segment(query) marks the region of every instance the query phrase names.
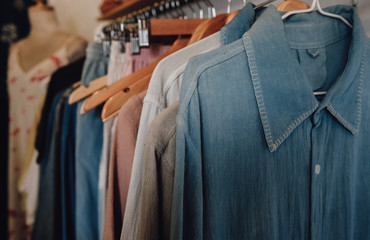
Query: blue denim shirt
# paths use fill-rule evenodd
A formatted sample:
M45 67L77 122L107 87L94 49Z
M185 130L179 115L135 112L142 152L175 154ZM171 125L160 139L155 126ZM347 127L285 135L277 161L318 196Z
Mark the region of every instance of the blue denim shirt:
M248 2L232 20L220 30L220 38L221 46L223 46L231 43L237 40L241 39L244 33L249 30L254 23L257 17L262 13L265 8L260 8L256 9L256 12L254 9L255 5L249 2Z
M171 230L171 239L365 239L370 239L370 108L370 64L369 43L355 8L338 6L325 10L343 16L353 24L353 30L349 28L338 19L327 17L316 12L293 15L283 22L280 13L273 7L267 8L243 38L212 52L196 57L190 61L184 74L177 123L176 163ZM313 91L328 91L324 97L315 97Z

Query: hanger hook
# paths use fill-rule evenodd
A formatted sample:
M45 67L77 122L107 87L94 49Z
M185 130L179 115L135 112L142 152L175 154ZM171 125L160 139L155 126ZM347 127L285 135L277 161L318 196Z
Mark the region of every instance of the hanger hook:
M199 17L200 19L204 19L203 10L201 6L198 1L198 0L195 1L195 2L199 10Z
M290 16L294 14L311 12L315 9L316 5L318 10L322 15L331 17L339 19L345 23L348 27L353 28L352 24L351 24L343 17L339 15L326 12L321 8L319 0L313 0L313 2L311 8L302 10L292 11L288 12L282 16L282 18L283 20Z
M230 14L231 12L231 0L228 0L227 7L227 13Z
M187 18L186 14L181 7L180 1L178 0L173 0L172 3L172 7L176 9L176 12L177 10L180 14L180 18L186 19Z
M182 6L180 0L175 0L176 6L178 8L179 8L183 15L184 20L185 19L188 19L188 17L182 8Z
M192 18L196 18L197 17L195 9L192 7L192 3L188 3L187 6L187 8L188 6L191 11L192 13Z
M208 18L211 18L216 17L216 10L214 6L210 0L206 0L204 1L208 3Z

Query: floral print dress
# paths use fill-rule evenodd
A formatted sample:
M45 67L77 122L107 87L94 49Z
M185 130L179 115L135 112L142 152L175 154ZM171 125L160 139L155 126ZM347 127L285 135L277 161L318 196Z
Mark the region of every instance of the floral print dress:
M21 202L22 198L21 193L17 190L17 185L24 162L28 140L34 121L39 104L45 94L51 76L57 69L68 64L68 55L67 48L71 42L76 38L72 36L68 38L59 50L27 71L24 71L20 65L20 52L23 46L21 42L15 45L10 52L8 62L8 77L7 82L9 98L9 146L8 169L8 195L9 239L28 239L31 233L31 226L25 225L25 218L24 209Z

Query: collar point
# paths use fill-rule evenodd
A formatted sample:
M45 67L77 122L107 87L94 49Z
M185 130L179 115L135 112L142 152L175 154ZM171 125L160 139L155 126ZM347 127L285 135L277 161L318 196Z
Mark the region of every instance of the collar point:
M270 144L269 147L270 152L273 152L277 150L277 146L274 144Z
M359 134L359 130L358 129L354 129L356 130L351 131L354 136L357 136Z

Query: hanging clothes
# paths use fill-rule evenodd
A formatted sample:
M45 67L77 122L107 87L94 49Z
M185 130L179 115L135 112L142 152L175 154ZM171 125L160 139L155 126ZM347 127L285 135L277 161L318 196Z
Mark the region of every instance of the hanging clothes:
M160 113L152 122L147 135L144 146L143 161L143 169L141 193L138 214L139 212L139 239L170 239L171 214L172 206L173 187L175 166L176 144L176 120L178 109L178 101Z
M77 103L76 117L76 166L75 170L76 176L75 182L76 200L76 239L99 239L98 204L98 181L100 160L102 151L103 141L103 124L100 117L101 107L92 110L83 115L79 114L83 102ZM83 70L81 84L87 87L91 81L107 74L108 68L109 57L105 55L101 44L90 43L87 48L86 53L86 59Z
M100 239L102 239L104 228L104 224L106 204L106 199L108 184L108 176L109 160L111 153L111 148L113 136L115 125L116 117L104 123L103 138L103 147L99 170L99 196L98 200L99 216L99 233ZM110 54L109 59L107 79L107 84L108 86L122 78L124 75L124 70L126 67L127 62L126 59L126 51L124 43L120 41L113 40L111 43Z
M122 108L117 118L117 122L113 141L109 169L109 178L107 196L106 212L103 239L119 239L121 235L121 229L126 205L133 158L140 118L142 110L143 100L146 94L146 90L138 95L131 97Z
M42 156L40 170L40 178L38 198L38 207L36 211L35 222L33 229L31 238L32 240L45 239L62 239L62 222L61 218L62 212L62 201L60 180L61 180L60 164L61 160L61 138L62 130L61 132L65 102L64 92L62 91L57 94L53 101L51 114L49 118L47 129L47 142L46 151Z
M171 239L272 239L276 238L291 239L369 239L370 201L369 183L370 163L368 159L370 146L367 140L370 135L369 103L370 55L369 43L356 10L347 6L335 6L324 10L343 16L353 24L353 30L337 19L324 16L317 12L293 15L283 23L280 13L273 7L268 7L242 39L207 54L194 58L190 61L184 74L177 120L175 177L171 224ZM315 97L313 91L328 91L324 97ZM321 68L323 63L327 66L325 71L314 71Z
M154 44L147 48L141 50L139 55L132 55L129 42L124 45L117 41L112 41L108 72L108 79L107 86L117 81L123 77L127 76L137 71L150 64L166 53L170 47L169 45L158 44ZM105 215L104 211L106 207L105 200L106 195L108 167L109 166L108 161L112 153L111 153L113 133L116 126L116 116L114 118L105 123L104 126L103 147L102 156L100 167L99 186L99 224L102 235L104 231L104 223ZM123 46L126 53L122 54ZM140 117L138 119L139 122Z
M74 150L67 147L68 146L74 145L74 137L69 137L67 142L62 139L70 135L75 127L73 120L69 120L75 115L68 114L77 106L73 105L71 106L64 104L64 110L61 109L63 117L61 128L61 140L60 168L58 166L55 175L60 175L60 178L51 178L57 182L53 184L54 188L49 191L42 189L38 192L39 182L31 181L38 174L29 168L25 174L24 181L20 183L20 188L27 193L27 201L33 204L34 208L27 205L27 214L32 217L35 213L38 200L40 206L45 206L38 210L38 222L35 223L36 226L40 226L40 232L47 233L46 229L51 229L48 235L41 235L47 239L55 239L57 234L61 234L62 239L73 239L75 234L74 228L75 220L75 207L74 172ZM37 130L36 144L37 146L37 139L42 147L33 151L38 153L34 159L31 159L32 166L38 167L37 158L39 158L39 163L43 164L43 161L50 161L58 156L55 154L51 156L47 152L50 148L47 143L51 138L49 135L54 131L47 128L50 125L49 120L50 116L55 114L55 109L53 113L53 103L58 94L65 91L74 83L80 79L85 58L79 60L61 68L52 75L48 88L45 103L42 108L41 117ZM55 190L60 197L61 201L57 208L61 209L61 214L54 217L54 221L42 221L42 216L50 215L50 209L37 198L37 195L52 195ZM60 232L52 230L61 227ZM36 236L40 236L40 233L35 233ZM34 145L30 145L31 148L35 147ZM60 169L60 174L58 173L58 169ZM57 129L56 125L53 129ZM64 124L67 122L71 124ZM35 194L36 197L32 198Z
M85 57L78 60L60 69L54 73L47 88L47 92L44 105L43 105L40 122L38 125L36 136L35 144L35 148L41 155L45 150L46 142L45 138L46 132L46 126L50 112L51 107L53 100L57 93L66 89L71 85L81 79L82 69L83 65L85 61Z
M9 61L13 75L7 79L12 89L11 101L17 106L11 111L13 157L17 155L19 146L22 150L11 176L18 181L18 190L11 194L23 194L13 203L26 212L9 211L20 222L25 216L27 225L33 225L32 239L74 240L85 239L272 239L369 239L367 228L370 218L370 180L370 163L366 161L370 145L366 143L370 128L367 111L370 73L369 40L355 9L348 6L335 6L324 10L343 16L353 25L353 30L339 20L314 12L292 16L284 20L274 6L257 8L249 2L238 14L222 14L216 18L219 27L234 16L233 20L218 32L184 48L188 39L182 38L171 47L156 43L133 54L129 42L112 40L108 49L107 39L123 35L116 24L104 28L104 44L90 43L87 49L87 56L76 64L68 64L66 49L53 55L28 71L23 71L16 53ZM120 81L121 89L104 107L113 109L117 95L125 102L117 115L103 124L102 104L82 115L83 101L69 105L68 101L79 79L84 87L101 84L103 91L114 92L115 82ZM190 42L202 31L209 32L212 20L205 20L195 31ZM49 81L51 73L45 74L36 68L51 68L52 64L64 67L55 72ZM24 238L26 229L30 234L32 228L24 226L23 231L11 231L12 237ZM27 83L35 97L30 97L28 87L16 78L17 74L29 78ZM14 139L27 140L25 144L16 144ZM134 96L146 86L150 77L148 89ZM106 96L94 93L93 99ZM150 64L167 54L159 63ZM149 64L143 71L133 74ZM314 95L319 91L327 95ZM23 126L28 127L25 136ZM36 122L40 122L36 132Z
M227 25L223 27L221 31L195 43L167 57L160 62L153 73L152 77L149 84L147 95L144 100L143 108L135 150L135 154L134 158L129 190L125 213L121 239L137 239L137 235L140 228L138 221L138 209L140 201L143 160L143 153L144 143L150 124L159 113L172 104L179 100L180 94L180 89L184 71L187 64L190 59L200 54L205 53L218 48L222 45L231 43L239 39L253 24L256 16L253 4L248 3L232 21Z
M138 54L133 54L131 50L131 43L126 43L125 67L123 71L123 76L127 76L131 74L153 62L159 58L159 57L164 55L170 48L171 47L170 45L156 44L151 44L149 48L144 48L140 49L140 53Z
M61 187L60 185L61 193L61 218L62 240L71 240L75 239L76 233L76 184L75 186L76 178L76 157L75 153L76 141L76 118L77 104L73 104L71 105L65 104L64 108L61 132L61 146L60 157ZM67 101L74 87L71 87L64 92L65 101Z

